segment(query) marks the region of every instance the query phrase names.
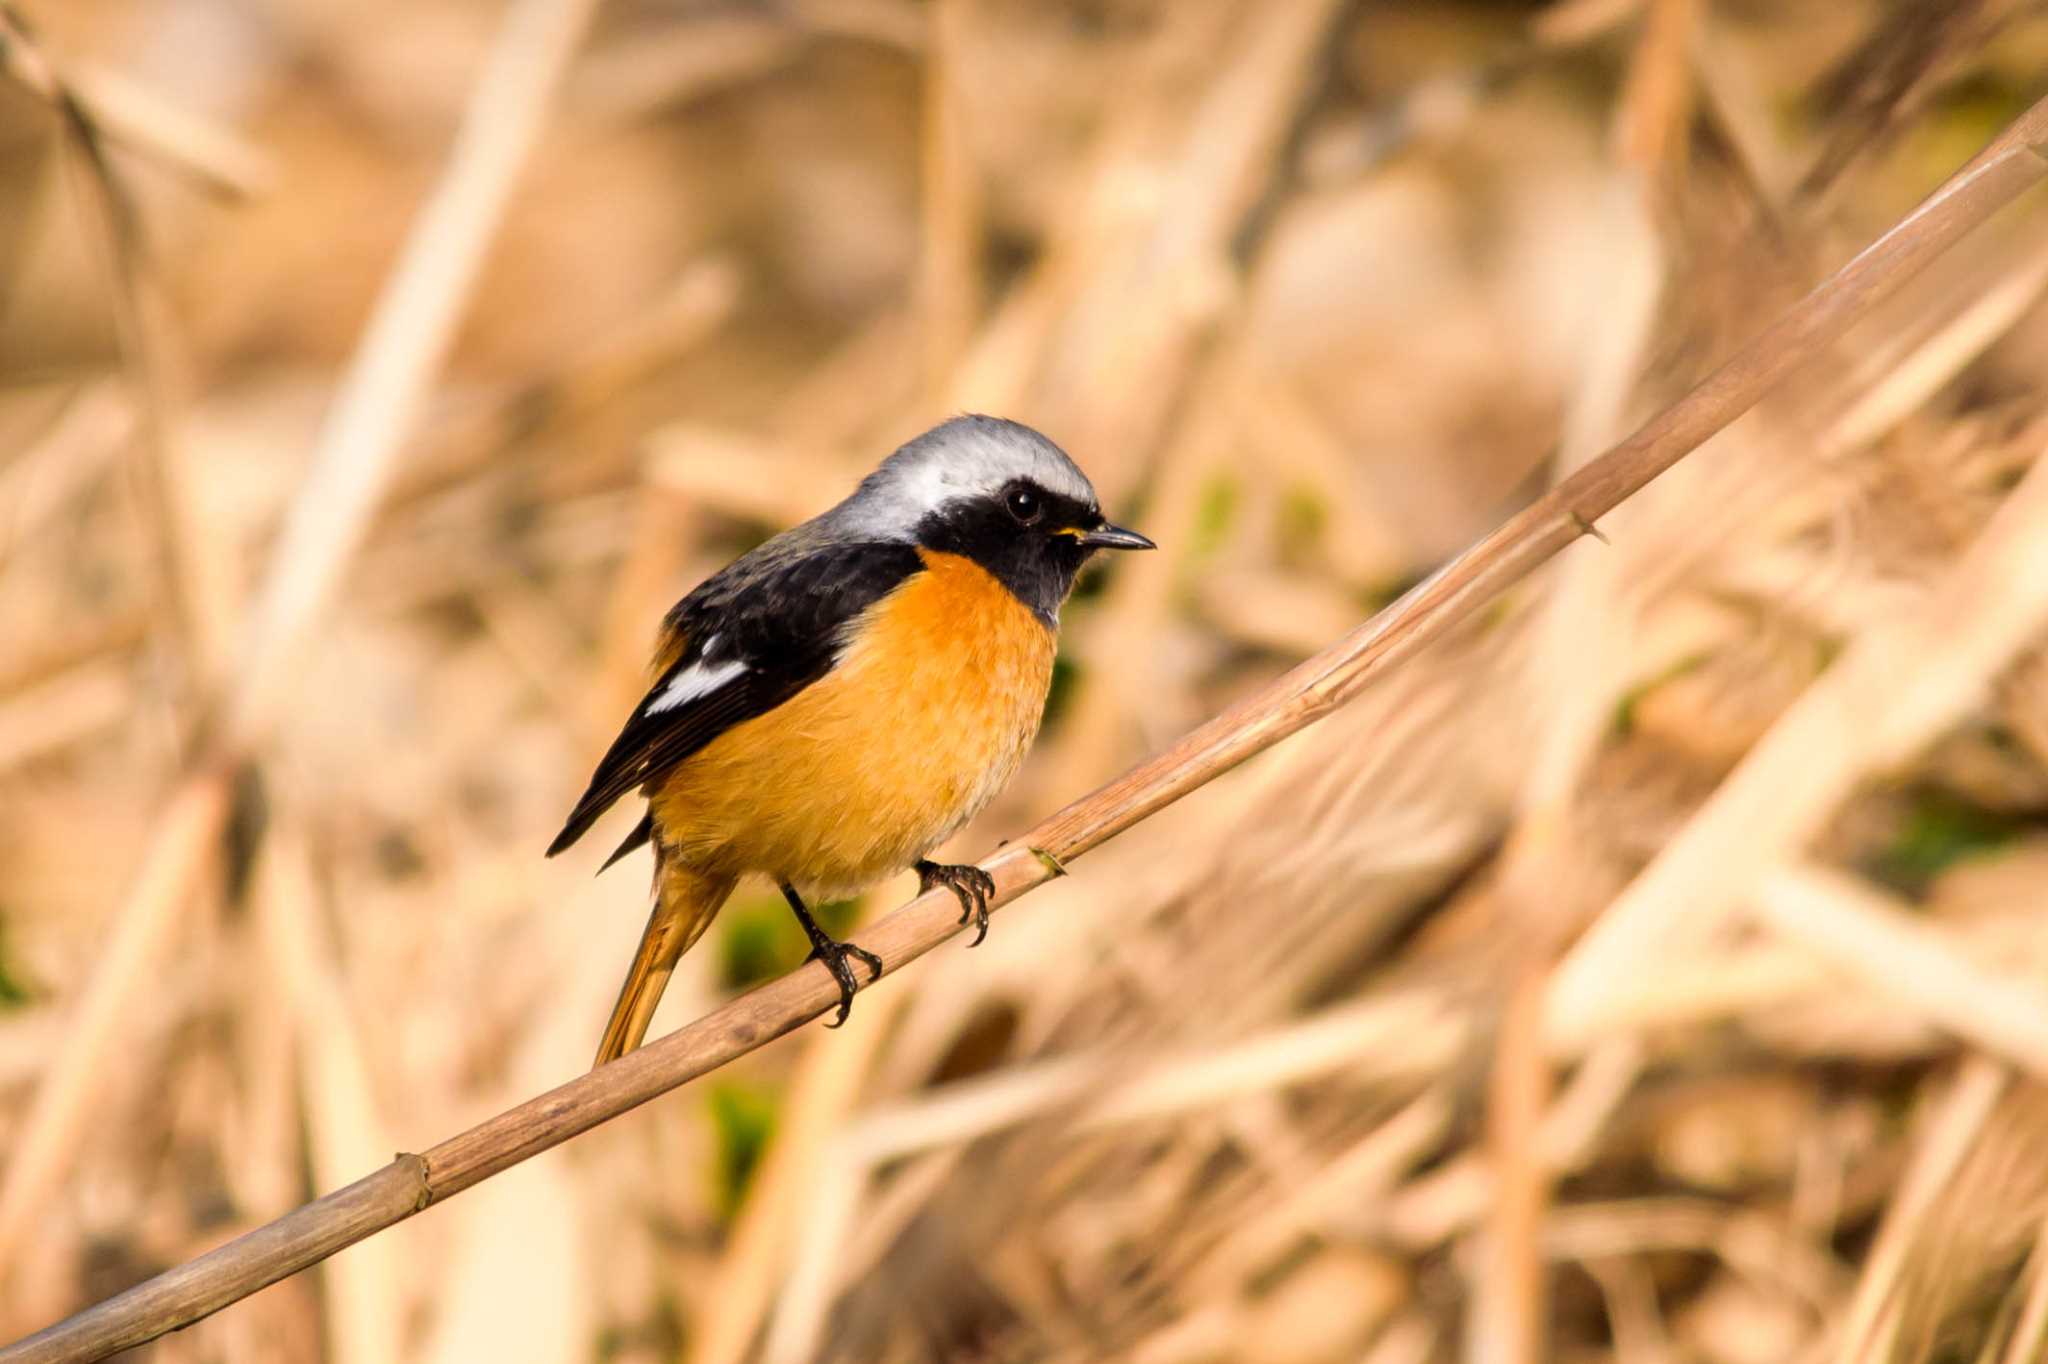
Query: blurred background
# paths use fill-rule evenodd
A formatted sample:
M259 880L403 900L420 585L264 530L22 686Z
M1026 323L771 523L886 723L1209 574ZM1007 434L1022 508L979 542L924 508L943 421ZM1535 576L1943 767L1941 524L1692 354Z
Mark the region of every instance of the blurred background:
M775 529L825 508L895 444L956 410L994 410L1047 430L1162 550L1096 569L1069 608L1049 721L1023 777L950 851L974 858L1331 641L1674 396L1898 217L2043 91L2048 12L2017 0L1271 0L612 0L18 0L0 43L0 1339L40 1326L580 1072L646 914L644 856L592 879L629 809L566 858L539 855L641 686L658 616L693 582ZM2031 197L2008 211L1552 567L1344 711L1075 864L1071 875L864 995L843 1032L808 1028L136 1355L166 1362L568 1360L1696 1361L2041 1359L2048 1287L2048 805L2045 502L2026 477L2048 434L2048 217ZM657 1033L800 961L804 945L772 890L737 896L671 985ZM469 206L479 231L413 241L430 215ZM456 325L444 358L415 302L438 291ZM491 158L517 177L501 208L470 171ZM907 876L840 920L897 903Z

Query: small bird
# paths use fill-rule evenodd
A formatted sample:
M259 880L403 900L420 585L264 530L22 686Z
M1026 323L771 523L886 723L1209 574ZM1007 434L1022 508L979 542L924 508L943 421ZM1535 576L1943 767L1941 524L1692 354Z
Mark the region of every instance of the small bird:
M926 855L972 818L1013 776L1037 732L1050 686L1060 607L1095 549L1154 549L1147 537L1106 522L1091 483L1054 442L1019 422L969 414L949 420L898 448L835 507L766 541L690 591L664 618L654 663L655 682L602 759L547 855L570 848L617 799L636 789L649 801L645 817L599 870L650 841L655 858L652 912L595 1057L598 1066L639 1046L678 958L702 935L743 874L765 874L776 882L841 993L834 1026L845 1021L858 985L849 957L880 977L880 958L826 934L806 902L844 897L908 866L918 873L921 893L945 885L984 938L994 881L976 866L933 863Z

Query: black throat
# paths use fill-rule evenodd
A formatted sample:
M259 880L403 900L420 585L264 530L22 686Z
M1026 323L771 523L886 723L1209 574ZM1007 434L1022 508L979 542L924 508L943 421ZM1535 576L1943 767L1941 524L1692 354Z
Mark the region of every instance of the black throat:
M1058 613L1091 549L1080 544L1076 536L1052 531L1046 527L1086 524L1096 518L1092 509L1075 500L1050 495L1041 524L1022 526L995 500L975 499L954 503L927 515L917 526L917 543L930 550L963 556L979 564L1050 627L1057 626Z

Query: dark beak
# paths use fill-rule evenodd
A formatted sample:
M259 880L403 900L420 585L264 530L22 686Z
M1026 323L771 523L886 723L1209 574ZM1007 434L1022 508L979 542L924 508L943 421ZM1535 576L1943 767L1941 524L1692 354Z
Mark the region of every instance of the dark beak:
M1105 523L1095 528L1078 534L1079 543L1085 547L1122 550L1151 550L1157 547L1155 543L1145 536L1134 531Z

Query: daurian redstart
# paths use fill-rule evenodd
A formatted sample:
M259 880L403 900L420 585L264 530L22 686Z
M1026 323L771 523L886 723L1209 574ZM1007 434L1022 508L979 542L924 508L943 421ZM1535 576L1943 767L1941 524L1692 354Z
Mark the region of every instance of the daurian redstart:
M649 800L646 815L604 866L651 840L655 858L653 910L596 1055L600 1065L640 1045L669 975L746 873L773 878L841 991L837 1021L844 1022L859 984L847 958L857 958L878 979L883 965L871 952L833 940L810 915L805 899L845 897L906 866L918 871L921 889L948 886L984 937L994 882L975 866L934 864L925 856L980 810L1013 776L1038 729L1051 680L1059 609L1094 549L1152 549L1150 539L1106 522L1091 483L1054 442L1017 422L975 415L952 419L898 448L838 506L763 543L692 590L665 616L655 660L656 680L604 757L547 854L566 850L618 799L636 788Z

